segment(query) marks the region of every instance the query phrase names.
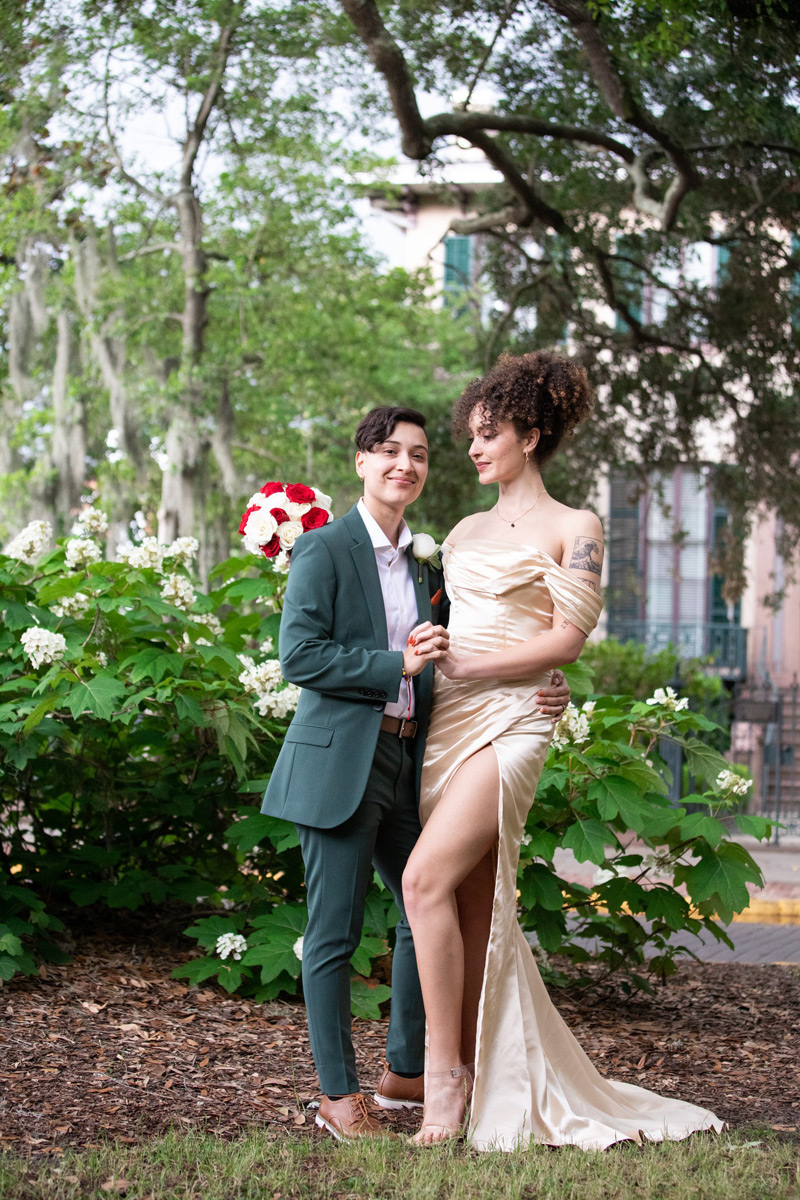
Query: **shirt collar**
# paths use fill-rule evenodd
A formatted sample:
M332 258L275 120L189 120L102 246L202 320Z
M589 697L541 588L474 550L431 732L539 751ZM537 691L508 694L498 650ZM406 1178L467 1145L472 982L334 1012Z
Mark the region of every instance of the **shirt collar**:
M365 525L374 549L388 550L395 554L395 549L391 542L372 515L361 497L357 505L358 511ZM407 523L403 520L400 531L397 552L403 552L412 542L412 535Z

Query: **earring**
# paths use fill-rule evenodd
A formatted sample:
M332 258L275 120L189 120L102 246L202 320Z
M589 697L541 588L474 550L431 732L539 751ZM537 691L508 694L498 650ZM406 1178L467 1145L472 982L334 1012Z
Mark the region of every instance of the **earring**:
M525 460L527 466L529 463L530 455L530 451L526 451L525 454Z

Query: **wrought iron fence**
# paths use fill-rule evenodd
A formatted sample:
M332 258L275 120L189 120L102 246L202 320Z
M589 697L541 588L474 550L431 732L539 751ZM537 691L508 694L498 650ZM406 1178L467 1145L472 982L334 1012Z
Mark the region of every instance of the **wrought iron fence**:
M742 685L736 690L731 748L734 760L747 764L754 779L752 809L785 826L785 832L800 835L800 681L795 674L792 684L786 687L776 687L768 680L759 685ZM775 841L780 841L780 831L776 830Z

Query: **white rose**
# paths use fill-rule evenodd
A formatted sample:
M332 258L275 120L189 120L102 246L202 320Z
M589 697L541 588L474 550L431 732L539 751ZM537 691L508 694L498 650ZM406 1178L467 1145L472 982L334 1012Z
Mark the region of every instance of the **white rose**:
M268 510L262 508L251 514L245 527L245 537L250 544L255 543L260 546L267 545L278 530L277 522Z
M413 535L412 542L412 552L416 560L421 561L425 561L429 559L436 553L439 548L433 537L425 533L418 533Z
M304 532L302 524L299 520L290 520L282 524L278 529L278 533L281 549L287 552L293 548L298 537Z
M272 498L265 495L259 491L250 497L245 507L247 509L254 507L262 508L269 507Z
M283 507L291 521L299 521L302 516L312 508L312 503L299 503L287 500Z
M330 511L332 507L332 498L317 488L314 488L315 500L316 506L323 508L328 511Z

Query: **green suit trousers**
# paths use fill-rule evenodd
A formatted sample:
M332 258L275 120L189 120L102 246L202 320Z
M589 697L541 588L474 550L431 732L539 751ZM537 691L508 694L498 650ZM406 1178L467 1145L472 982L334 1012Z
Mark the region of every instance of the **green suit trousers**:
M388 733L380 733L365 792L355 812L342 825L324 829L297 824L306 871L309 919L303 946L303 981L312 1051L324 1095L344 1095L360 1090L351 1035L350 998L351 957L361 938L367 889L374 865L401 911L393 957L391 1014L385 1055L395 1071L420 1075L424 1065L424 1012L411 933L404 911L401 882L404 866L420 834L414 762L408 742Z

